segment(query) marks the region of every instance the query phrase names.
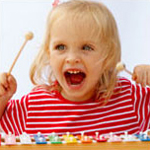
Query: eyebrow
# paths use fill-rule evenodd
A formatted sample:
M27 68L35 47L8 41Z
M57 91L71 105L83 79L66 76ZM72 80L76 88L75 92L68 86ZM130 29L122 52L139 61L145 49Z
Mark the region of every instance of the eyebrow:
M98 45L97 44L95 41L91 40L83 40L82 42L81 40L79 44L84 45L84 44L88 44L92 46ZM55 39L51 41L52 45L63 44L65 45L66 44L68 43L62 40L61 40L57 39L59 40ZM75 42L74 41L74 43L75 43Z
M90 40L86 40L81 42L84 44L95 45L96 45L96 42Z
M63 43L66 43L64 41L60 40L56 40L52 41L52 44L55 45Z

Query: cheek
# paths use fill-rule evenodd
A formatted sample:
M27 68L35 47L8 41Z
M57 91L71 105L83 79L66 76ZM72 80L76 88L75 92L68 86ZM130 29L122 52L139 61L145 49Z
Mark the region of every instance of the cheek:
M56 77L60 76L62 70L62 66L60 62L59 63L59 59L53 58L50 60L50 65L53 73L55 76Z
M55 56L53 52L50 52L49 58L50 60L49 59L50 64L52 67L56 65L58 60L55 58L57 58L56 55Z
M98 64L97 66L97 64L93 64L93 65L89 71L90 73L90 77L93 82L96 82L100 79L103 72L103 69L102 64Z

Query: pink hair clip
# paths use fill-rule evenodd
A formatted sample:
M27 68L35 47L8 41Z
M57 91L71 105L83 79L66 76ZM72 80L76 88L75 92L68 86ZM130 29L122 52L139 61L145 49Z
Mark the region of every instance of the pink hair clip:
M54 0L53 5L52 3L53 7L56 7L59 3L61 1L57 0Z

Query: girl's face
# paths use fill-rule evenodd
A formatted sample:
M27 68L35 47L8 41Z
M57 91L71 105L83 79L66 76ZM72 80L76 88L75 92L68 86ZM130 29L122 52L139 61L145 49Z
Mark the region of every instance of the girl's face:
M81 21L76 22L72 22L69 18L65 17L55 21L52 26L51 31L50 38L51 36L49 48L50 54L50 64L53 72L56 79L59 83L62 88L61 95L62 93L63 97L69 100L74 101L83 101L88 99L92 97L95 91L96 86L101 76L102 72L102 47L99 40L96 35L91 35L91 32L93 28L93 26L87 27L85 22L84 28L82 23L79 22Z

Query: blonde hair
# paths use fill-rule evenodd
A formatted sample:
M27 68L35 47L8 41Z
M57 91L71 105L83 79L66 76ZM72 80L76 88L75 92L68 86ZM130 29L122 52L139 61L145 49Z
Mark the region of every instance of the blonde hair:
M66 15L70 15L72 20L76 20L80 19L80 21L84 21L84 17L85 19L90 21L85 25L91 24L95 25L92 31L89 32L89 34L97 34L100 41L101 42L102 42L104 46L103 57L104 55L103 71L102 75L97 85L96 92L96 99L101 99L99 98L104 97L107 99L113 94L114 88L116 84L117 78L117 73L115 68L118 61L119 62L120 61L121 51L120 41L119 38L117 26L114 18L111 12L101 3L93 2L85 0L70 0L70 1L60 4L52 9L52 10L48 16L46 31L46 32L43 44L40 50L31 67L30 73L30 77L33 84L40 84L47 83L51 86L53 82L52 79L52 74L49 62L49 52L50 34L51 28L54 22L61 17L65 16ZM91 21L90 19L92 19L92 23Z

